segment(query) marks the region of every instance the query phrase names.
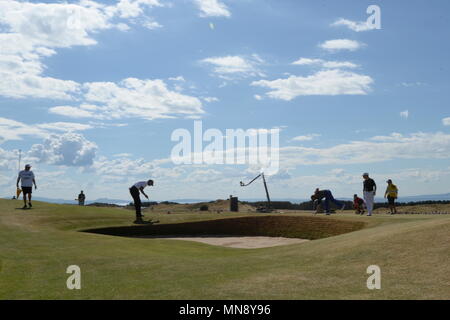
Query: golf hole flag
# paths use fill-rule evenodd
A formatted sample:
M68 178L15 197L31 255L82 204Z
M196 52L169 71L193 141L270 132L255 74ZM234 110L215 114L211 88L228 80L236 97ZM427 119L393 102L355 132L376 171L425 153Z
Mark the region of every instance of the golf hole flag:
M17 188L16 193L16 198L18 199L22 191L20 188Z

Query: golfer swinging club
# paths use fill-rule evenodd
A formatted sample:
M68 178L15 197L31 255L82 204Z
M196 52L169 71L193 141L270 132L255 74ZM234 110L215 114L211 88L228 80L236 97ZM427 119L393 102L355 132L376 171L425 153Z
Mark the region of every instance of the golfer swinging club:
M19 181L21 181L21 188L23 192L23 196L24 206L22 209L27 209L26 195L28 194L28 202L29 208L32 208L32 202L31 204L32 194L32 188L34 183L35 189L37 189L34 173L30 170L32 165L28 164L25 166L25 170L20 171L18 177L16 184L17 188L19 187Z
M136 219L133 223L138 224L143 223L143 221L141 212L141 208L140 191L148 200L148 195L144 192L144 188L148 186L153 186L154 184L153 180L149 180L147 181L141 181L134 184L129 190L132 197L134 201L134 204L136 212Z

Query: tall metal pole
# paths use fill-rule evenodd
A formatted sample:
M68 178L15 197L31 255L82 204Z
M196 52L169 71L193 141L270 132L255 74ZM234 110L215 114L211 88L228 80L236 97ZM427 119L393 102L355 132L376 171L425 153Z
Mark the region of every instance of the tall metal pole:
M271 209L271 203L269 194L265 178L264 173L262 173L262 176L264 185L267 198L268 202L268 205L267 210L270 211Z
M19 149L19 153L18 164L18 174L20 173L21 165L21 149ZM17 194L17 190L16 189L15 196L12 198L15 198ZM17 198L18 200L18 195Z
M18 168L18 172L20 172L21 166L21 149L19 149L19 155Z

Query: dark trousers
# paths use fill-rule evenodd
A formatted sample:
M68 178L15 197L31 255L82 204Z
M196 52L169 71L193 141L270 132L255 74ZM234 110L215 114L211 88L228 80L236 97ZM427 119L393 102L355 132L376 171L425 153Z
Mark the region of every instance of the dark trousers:
M328 212L330 211L329 207L329 203L330 201L337 205L338 207L342 207L343 205L344 204L334 198L332 194L329 190L326 190L325 193L325 199L324 208L326 212Z
M133 186L134 187L130 188L130 193L133 199L136 212L136 218L140 218L142 217L141 210L141 205L140 194L139 189Z

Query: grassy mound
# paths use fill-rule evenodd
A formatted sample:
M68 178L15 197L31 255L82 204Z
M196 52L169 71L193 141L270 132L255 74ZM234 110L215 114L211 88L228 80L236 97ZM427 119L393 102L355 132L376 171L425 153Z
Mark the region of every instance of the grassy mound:
M326 216L312 216L311 212L287 211L279 216L273 214L194 212L186 210L179 213L146 213L146 218L160 220L159 228L173 228L166 226L199 224L209 233L216 223L223 228L223 223L238 219L241 230L259 225L272 232L282 229L284 237L289 234L306 238L323 237L314 241L284 246L248 250L222 247L187 241L110 236L96 233L79 232L80 230L125 227L140 228L146 230L148 226L132 226L134 211L117 208L82 207L35 202L32 210L21 210L21 201L0 200L0 299L254 299L450 299L450 271L449 254L450 215L391 215L377 214L371 217L357 216L351 212ZM68 276L65 269L71 265L79 265L82 275L82 290L67 290L66 283ZM368 290L366 269L372 264L381 267L382 290ZM362 229L328 237L320 232L336 228L338 232L359 226L354 222L367 224ZM309 231L317 224L316 234L308 236L298 230L307 226ZM284 217L281 225L272 217ZM330 222L333 227L324 228Z
M281 237L307 239L312 240L334 236L362 229L366 224L362 222L300 216L253 216L251 217L243 217L171 224L153 225L137 226L113 227L85 230L85 232L128 237L166 235L223 235L246 236L258 236Z

